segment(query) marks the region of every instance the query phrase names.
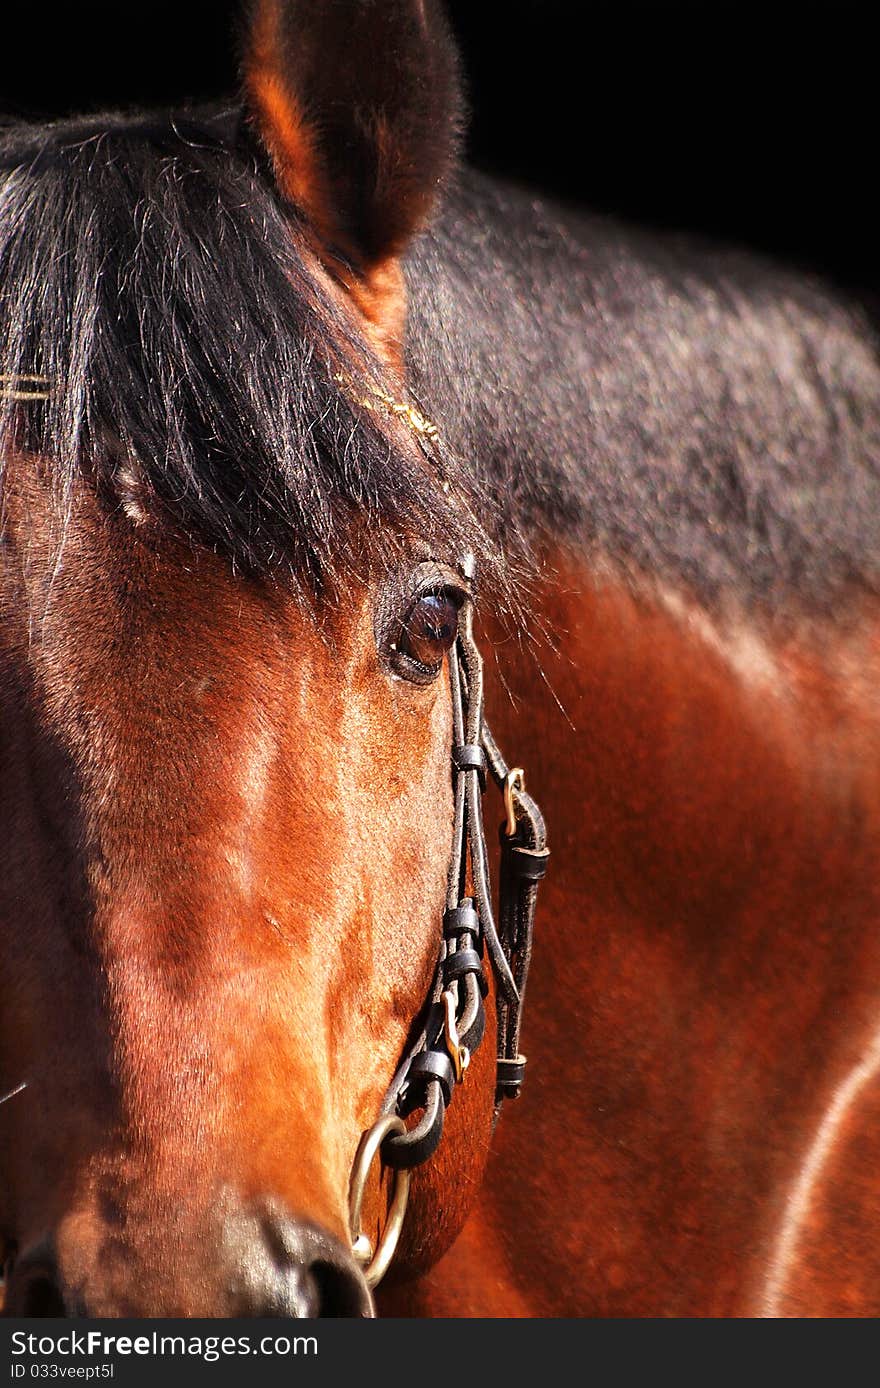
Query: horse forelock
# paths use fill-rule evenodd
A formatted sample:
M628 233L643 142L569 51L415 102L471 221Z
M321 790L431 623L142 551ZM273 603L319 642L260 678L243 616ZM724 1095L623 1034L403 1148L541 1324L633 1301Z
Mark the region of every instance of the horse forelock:
M502 568L492 536L492 498L439 437L426 446L386 403L400 392L332 292L289 208L283 208L249 146L232 138L235 123L228 115L218 124L206 119L113 117L10 130L0 140L0 461L13 453L48 459L61 515L73 490L88 485L136 526L158 517L257 578L279 579L314 599L375 562L387 566L414 540L443 558L476 549L488 577Z

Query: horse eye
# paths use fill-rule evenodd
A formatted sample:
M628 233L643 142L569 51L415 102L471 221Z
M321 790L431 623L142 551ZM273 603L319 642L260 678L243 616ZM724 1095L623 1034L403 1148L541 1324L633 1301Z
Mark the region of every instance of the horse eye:
M402 621L394 648L397 659L396 663L401 673L410 673L406 667L410 661L415 666L417 675L435 675L439 670L445 656L456 640L461 602L453 593L445 592L423 594L412 603Z

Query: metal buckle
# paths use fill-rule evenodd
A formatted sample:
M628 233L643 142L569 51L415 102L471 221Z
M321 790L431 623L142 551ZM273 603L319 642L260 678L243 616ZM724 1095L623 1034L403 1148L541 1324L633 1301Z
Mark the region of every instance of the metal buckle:
M516 832L516 818L513 797L515 793L523 793L525 789L525 774L523 768L516 767L509 770L505 778L503 790L504 802L507 819L505 830L507 837L513 837Z
M470 1060L470 1053L467 1047L462 1045L459 1037L456 1014L457 1001L454 987L445 991L442 996L445 1011L444 1032L444 1039L454 1067L456 1083L461 1083Z

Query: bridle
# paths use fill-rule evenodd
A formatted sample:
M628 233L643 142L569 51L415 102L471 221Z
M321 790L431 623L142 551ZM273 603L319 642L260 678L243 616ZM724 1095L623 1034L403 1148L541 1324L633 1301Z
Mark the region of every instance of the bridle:
M485 1033L484 998L488 989L482 962L487 953L496 978L497 1041L496 1120L503 1100L519 1096L527 1060L519 1051L523 999L530 959L537 893L549 857L544 819L536 803L525 791L523 770L508 768L483 717L483 663L473 636L473 606L468 598L460 613L458 637L448 656L453 718L452 772L454 793L453 837L440 951L432 987L414 1040L388 1088L378 1121L363 1135L354 1161L349 1190L349 1216L353 1252L371 1289L380 1282L394 1255L406 1211L411 1170L427 1161L440 1145L447 1107ZM502 826L498 921L494 917L482 805L488 772L505 797L506 821ZM375 1250L361 1228L362 1203L368 1175L377 1154L393 1174L388 1217ZM409 1128L404 1120L420 1111L422 1116Z
M525 789L522 768L508 768L483 716L483 662L473 637L473 609L469 598L461 609L458 636L448 658L453 720L452 771L454 794L453 836L439 960L419 1031L388 1088L378 1121L363 1135L355 1157L349 1189L349 1216L353 1252L371 1289L381 1281L394 1255L406 1211L411 1170L429 1160L441 1141L446 1110L485 1032L483 956L487 952L496 977L497 1045L495 1120L504 1100L520 1095L527 1060L519 1051L523 999L530 960L537 892L549 858L544 819L538 806ZM498 923L493 913L489 867L482 812L487 770L503 794L507 820L502 824ZM367 1178L377 1154L394 1175L387 1219L375 1251L361 1228L362 1204ZM421 1109L422 1117L408 1128L405 1119Z

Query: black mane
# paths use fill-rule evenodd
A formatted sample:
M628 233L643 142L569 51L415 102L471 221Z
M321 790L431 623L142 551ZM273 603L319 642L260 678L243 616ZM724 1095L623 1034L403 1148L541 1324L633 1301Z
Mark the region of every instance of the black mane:
M313 593L373 558L387 563L398 547L414 536L443 558L480 548L491 566L493 550L476 516L492 508L438 443L427 459L404 427L379 402L382 370L297 251L297 235L247 141L238 137L234 112L215 119L157 115L100 117L0 132L0 377L0 411L0 462L14 447L52 460L61 501L84 477L117 507L136 484L186 531L255 576L288 578ZM47 402L16 402L9 382L27 376L45 377L51 394Z
M873 332L860 314L805 278L737 253L690 246L567 214L466 172L453 187L433 228L410 251L409 367L416 393L443 431L427 456L383 408L363 407L384 387L380 367L316 278L254 149L231 111L213 116L111 116L0 134L0 376L45 376L52 390L48 402L0 403L0 459L15 447L53 460L61 499L84 477L120 506L133 475L185 531L257 577L286 577L311 592L374 559L385 562L412 536L440 557L475 549L490 577L505 574L499 555L524 552L535 531L566 537L599 559L684 586L709 601L722 594L767 608L829 602L847 584L880 587L880 371Z
M452 444L488 474L514 528L566 536L595 562L683 587L707 603L725 599L770 611L827 605L848 585L880 588L880 364L876 334L863 309L806 276L749 254L683 237L628 229L609 219L576 215L479 175L467 174L451 193L433 230L414 249L411 266L411 377L427 408L438 410Z

